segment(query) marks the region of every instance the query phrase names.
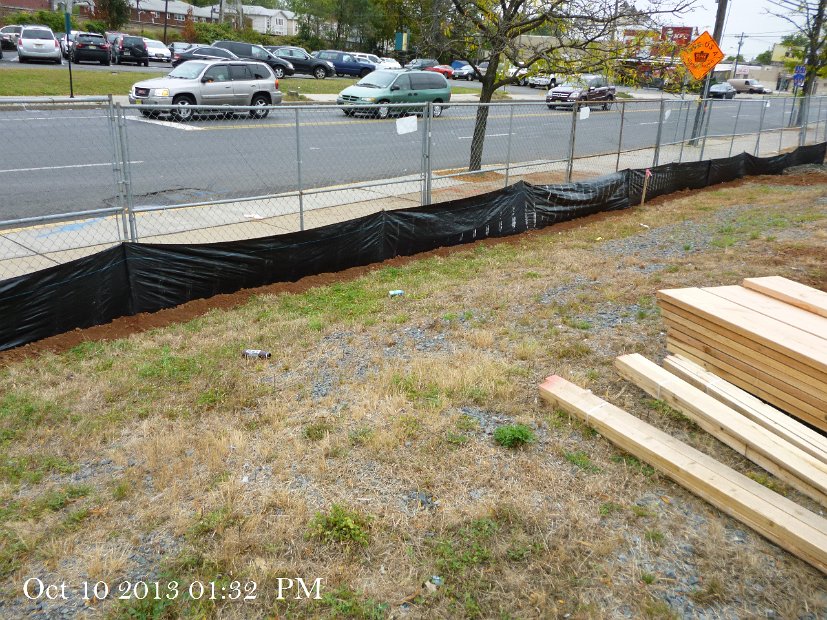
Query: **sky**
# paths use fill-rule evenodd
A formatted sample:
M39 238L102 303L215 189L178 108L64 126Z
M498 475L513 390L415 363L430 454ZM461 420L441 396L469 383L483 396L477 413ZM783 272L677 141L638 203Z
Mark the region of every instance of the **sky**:
M794 31L794 27L789 22L768 14L767 9L779 13L778 9L765 0L729 0L723 39L721 47L726 55L735 55L738 47L738 38L742 32L746 34L741 52L745 59L750 60L763 51L769 49L786 34ZM718 4L713 0L698 0L696 9L676 19L674 25L696 26L700 33L707 29L712 35Z

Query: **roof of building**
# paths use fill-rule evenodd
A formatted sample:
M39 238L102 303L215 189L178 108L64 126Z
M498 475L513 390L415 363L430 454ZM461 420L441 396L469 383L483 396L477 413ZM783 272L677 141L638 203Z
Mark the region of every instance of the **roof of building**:
M179 0L149 0L129 0L130 7L139 8L143 11L153 11L163 13L166 11L171 14L187 14L191 8L193 16L202 17L211 17L210 7L198 7Z
M296 17L295 13L284 9L271 9L257 5L242 5L243 14L249 16L280 17L289 20L294 20ZM225 13L235 13L236 9L235 5L225 5ZM213 6L216 10L220 7L217 4Z

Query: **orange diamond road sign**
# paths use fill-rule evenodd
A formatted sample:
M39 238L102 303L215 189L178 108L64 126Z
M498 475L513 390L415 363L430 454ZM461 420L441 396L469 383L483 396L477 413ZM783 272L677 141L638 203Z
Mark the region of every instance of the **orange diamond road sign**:
M724 58L724 54L709 33L705 32L683 49L681 53L681 59L695 79L700 80Z

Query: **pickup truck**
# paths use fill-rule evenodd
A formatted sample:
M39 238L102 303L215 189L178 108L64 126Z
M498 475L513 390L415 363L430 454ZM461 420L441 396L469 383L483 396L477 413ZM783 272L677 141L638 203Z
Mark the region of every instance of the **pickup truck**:
M577 77L569 78L547 92L546 103L549 109L555 109L560 106L570 108L576 105L577 107L599 105L605 110L610 109L616 97L616 88L608 85L605 77L596 75L585 75Z

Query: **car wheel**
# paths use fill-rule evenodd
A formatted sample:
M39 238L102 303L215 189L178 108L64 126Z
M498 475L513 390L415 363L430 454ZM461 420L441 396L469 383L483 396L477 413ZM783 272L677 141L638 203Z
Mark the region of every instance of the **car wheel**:
M326 76L326 70L322 67L316 67L313 72L314 77L317 79L324 79Z
M551 105L547 105L548 109L551 110L555 110L556 108L556 106Z
M472 75L468 75L466 79L468 81L472 81L473 77Z
M146 60L143 63L144 68L149 66L149 62L150 61Z
M253 97L251 104L251 106L261 109L251 110L249 114L252 118L262 119L267 117L269 113L269 109L266 108L271 104L269 100L265 95L260 94Z
M436 118L441 116L444 110L441 100L433 101L432 112L432 117Z
M188 95L179 95L174 98L173 105L178 106L171 110L172 117L179 122L185 122L193 119L194 113L190 106L195 105L195 101Z
M388 105L390 103L387 101L378 101L378 107L375 114L377 118L382 119L387 119L390 114L390 109Z
M345 115L346 116L350 117L354 115L354 110L351 110L343 108L342 110Z
M276 78L276 79L280 80L284 78L285 74L284 68L279 66L273 68L273 72Z
M360 78L364 78L366 76L370 73L370 70L366 69L364 69L360 71L359 76Z
M535 88L535 84L534 83L530 83L528 84L529 88L533 89Z
M609 97L603 104L603 110L610 110L612 106L614 101L612 97Z
M121 65L122 64L122 60L121 57L116 57L116 63L117 65Z

